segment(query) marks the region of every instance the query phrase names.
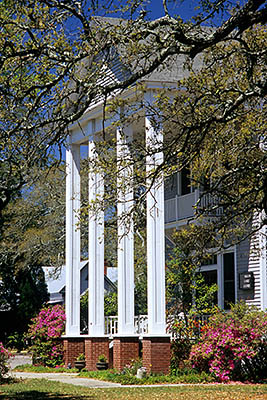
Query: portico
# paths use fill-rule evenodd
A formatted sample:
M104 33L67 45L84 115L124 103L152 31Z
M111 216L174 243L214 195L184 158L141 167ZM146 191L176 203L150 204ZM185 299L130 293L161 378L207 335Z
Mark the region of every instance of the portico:
M84 347L88 369L95 369L95 363L99 355L104 353L109 360L109 346L111 338L105 336L104 315L104 231L105 218L104 212L97 208L91 208L88 215L89 233L88 257L89 261L89 300L88 335L80 335L80 284L79 280L80 246L79 212L80 206L80 146L87 144L89 163L94 163L100 155L95 147L103 129L115 129L117 162L117 215L118 219L117 240L118 290L118 334L112 338L113 348L113 367L120 369L134 358L138 358L140 340L143 344L143 364L149 371L168 372L170 357L170 337L166 335L165 304L165 262L164 239L164 188L163 175L152 181L149 174L164 161L161 145L164 137L160 127L155 127L146 110L154 104L154 91L148 89L144 95L141 126L147 151L146 163L147 183L146 206L147 256L147 268L148 290L147 294L148 308L148 334L141 338L134 332L134 228L133 219L130 212L134 202L134 191L131 182L134 175L130 147L136 133L136 126L131 123L120 124L118 119L115 127L112 125L116 118L106 118L103 126L103 103L91 108L77 125L71 126L66 158L67 169L66 188L66 264L67 271L66 292L66 333L64 337L65 354L73 354L65 359L66 364L71 363L77 349ZM95 204L103 200L105 184L105 172L91 168L88 177L89 194L88 199L89 204ZM160 357L164 360L164 366L161 366Z

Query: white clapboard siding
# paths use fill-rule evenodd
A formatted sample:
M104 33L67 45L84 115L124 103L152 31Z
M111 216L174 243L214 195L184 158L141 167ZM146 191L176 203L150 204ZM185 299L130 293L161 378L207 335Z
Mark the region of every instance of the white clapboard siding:
M260 308L261 306L261 291L260 260L261 254L259 242L259 231L251 237L242 242L237 246L237 274L239 279L239 273L252 272L254 276L254 290L241 290L239 287L239 281L238 283L237 296L238 300L245 300L247 304L256 306Z

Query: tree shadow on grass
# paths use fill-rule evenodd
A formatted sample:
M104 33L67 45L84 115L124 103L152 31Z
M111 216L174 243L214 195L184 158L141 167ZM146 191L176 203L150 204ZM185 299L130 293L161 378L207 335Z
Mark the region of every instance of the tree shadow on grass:
M12 384L19 384L23 381L9 377L8 377L1 380L0 385L0 400L96 400L96 396L89 394L81 394L81 395L69 393L56 393L57 390L54 389L50 390L46 387L44 391L42 386L40 390L36 390L33 388L29 388L24 390L20 387L19 389L13 387L13 390L7 391L5 390L12 387ZM38 383L42 385L42 380ZM34 384L37 380L33 380Z
M0 394L0 400L95 400L96 398L95 396L89 395L84 395L78 396L80 395L66 394L60 394L45 392L41 392L33 390L31 391L20 392L14 393L4 393Z

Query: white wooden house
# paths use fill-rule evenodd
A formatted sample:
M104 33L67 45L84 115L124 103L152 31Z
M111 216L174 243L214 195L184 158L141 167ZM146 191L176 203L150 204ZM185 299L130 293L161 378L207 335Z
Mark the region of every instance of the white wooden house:
M266 227L262 227L254 236L243 241L214 256L208 265L203 265L201 268L207 282L218 284L218 307L229 309L229 302L234 303L241 300L245 300L247 304L254 305L263 310L267 309L267 278L266 255ZM195 207L200 195L198 190L191 187L183 173L178 173L173 176L173 181L172 185L165 186L165 231L167 236L171 236L173 229L180 229L194 218Z
M116 139L116 149L118 159L130 157L129 146L134 139L142 140L145 146L153 150L154 154L146 157L146 167L147 174L164 161L163 150L158 145L164 141L162 130L154 127L149 110L154 106L158 90L165 88L175 90L178 81L187 74L182 55L169 60L167 68L162 68L143 78L141 82L145 90L137 95L142 100L143 108L135 108L139 118L133 123L121 124L117 118L104 112L105 101L100 98L90 106L78 123L69 127L69 143L66 157L67 169L66 192L66 311L67 318L65 341L67 354L71 354L75 337L81 345L79 307L80 285L80 233L77 229L78 218L76 210L80 209L80 157L82 145L88 147L89 160L98 156L95 150L104 125L107 132L111 132ZM147 334L142 336L143 350L143 363L149 371L160 372L168 371L170 359L169 336L166 332L165 278L165 236L171 238L173 230L182 228L194 214L194 206L199 198L199 191L191 188L182 172L173 176L173 185L164 185L163 175L154 182L147 179L150 190L146 193L147 253L148 307ZM201 266L207 282L218 284L218 305L224 309L228 303L242 299L263 309L267 309L266 256L266 228L262 228L252 242L248 240L217 254L210 265ZM122 369L121 356L125 343L132 352L132 358L138 357L137 335L134 323L134 242L133 222L128 222L127 228L122 222L118 227L118 328L114 345L114 367ZM104 242L103 238L105 218L102 211L89 211L89 247L88 251L89 265L89 333L84 345L91 350L101 338L103 347L106 342L104 316ZM118 82L131 74L131 70L125 67L116 50L111 49L109 56L109 63L105 63L103 69L103 82ZM105 184L102 173L91 171L88 178L89 190L89 200L94 202L102 198L105 188ZM133 189L130 184L122 191L118 185L117 196L117 212L119 218L130 209L134 199ZM134 105L138 86L131 86L120 95ZM118 182L128 177L129 170L125 169L118 178ZM197 57L194 68L200 67L201 59ZM162 357L157 360L159 345ZM129 361L126 357L123 361L125 365Z

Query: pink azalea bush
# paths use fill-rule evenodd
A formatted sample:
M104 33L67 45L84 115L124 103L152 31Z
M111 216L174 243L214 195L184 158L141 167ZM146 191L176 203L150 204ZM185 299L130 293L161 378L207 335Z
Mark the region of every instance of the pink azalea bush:
M1 382L6 374L7 374L8 370L7 362L10 356L10 354L8 350L4 348L4 347L1 341L0 344L0 382Z
M266 378L267 362L267 313L249 307L242 303L232 307L231 312L227 313L222 311L211 317L209 323L203 332L199 342L192 347L190 355L190 360L193 366L199 370L210 371L220 382L227 382L234 379L256 381L261 381Z
M54 305L56 306L43 308L35 318L33 318L28 331L28 336L31 340L32 345L31 348L33 352L33 359L35 364L40 364L52 367L59 365L63 362L63 346L62 341L60 338L64 331L65 327L65 315L64 308L59 305Z

